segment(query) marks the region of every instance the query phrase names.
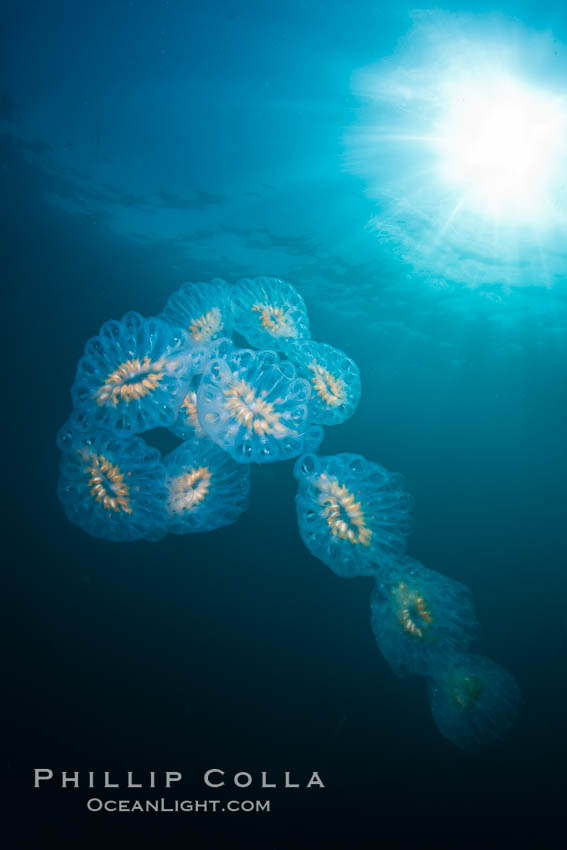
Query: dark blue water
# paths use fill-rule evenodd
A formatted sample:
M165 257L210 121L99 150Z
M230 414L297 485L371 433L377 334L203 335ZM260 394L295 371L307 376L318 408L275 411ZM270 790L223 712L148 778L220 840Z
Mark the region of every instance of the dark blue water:
M0 105L1 265L5 307L3 327L5 562L7 580L5 705L9 708L2 772L15 799L7 847L77 846L299 848L556 846L565 799L566 541L567 307L564 285L458 287L453 279L441 287L367 227L377 203L348 164L347 141L360 107L350 81L355 70L390 54L412 23L398 4L319 2L114 2L26 2L2 4ZM213 533L124 545L91 539L67 522L57 499L55 433L70 411L69 390L81 348L103 321L132 309L152 316L183 280L238 279L243 274L278 275L293 281L307 302L314 338L342 347L360 366L363 388L361 405L347 424L327 430L324 452L355 451L403 473L415 501L416 526L408 551L428 566L467 583L474 593L483 632L476 648L513 671L525 698L519 724L503 741L475 755L464 754L440 737L428 713L424 682L396 680L375 647L369 623L370 580L342 581L307 553L297 533L291 463L253 469L251 508L236 525ZM204 768L323 775L325 791L274 791L270 815L95 815L85 812L86 791L32 790L34 767L58 770L182 770L184 798L207 798L200 779ZM562 4L515 3L498 10L567 42L567 22Z

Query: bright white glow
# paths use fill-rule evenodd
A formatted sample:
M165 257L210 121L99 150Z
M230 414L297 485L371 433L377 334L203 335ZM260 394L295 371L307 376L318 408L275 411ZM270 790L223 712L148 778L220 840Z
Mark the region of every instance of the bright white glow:
M528 29L518 22L494 16L428 11L415 13L412 28L393 54L355 75L354 85L362 99L360 112L348 138L348 165L365 179L367 194L378 201L369 225L382 244L388 243L410 268L433 286L457 283L476 288L487 286L567 286L567 49L550 34Z
M567 116L562 101L524 85L516 80L491 74L481 83L452 85L447 98L447 109L438 129L437 146L441 157L440 174L448 183L462 190L464 204L492 217L513 220L533 220L545 214L553 182L558 179L566 152Z

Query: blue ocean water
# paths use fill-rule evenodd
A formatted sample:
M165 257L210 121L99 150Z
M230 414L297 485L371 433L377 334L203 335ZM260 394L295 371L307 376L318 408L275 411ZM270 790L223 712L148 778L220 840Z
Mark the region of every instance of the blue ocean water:
M385 231L386 204L370 187L363 168L353 167L351 141L365 121L355 75L399 50L416 19L400 3L290 2L35 2L3 3L1 22L0 149L2 278L8 298L4 315L6 547L8 589L10 734L4 769L16 799L13 847L37 847L58 840L83 847L164 845L262 848L466 846L469 838L488 846L550 846L565 797L565 542L567 293L562 252L555 243L539 266L524 252L515 263L457 245L459 263L414 261L415 240L399 241L414 220ZM307 304L314 338L341 347L360 367L363 397L352 419L327 431L323 452L357 452L403 474L415 501L416 525L408 551L428 566L470 586L483 630L476 648L512 670L525 699L518 724L502 742L473 756L461 753L440 737L428 712L424 681L397 681L376 649L369 622L370 579L341 580L308 554L297 533L291 462L252 469L251 507L235 525L209 534L117 545L89 538L67 522L56 496L56 431L70 412L70 386L84 343L103 323L132 309L155 316L181 282L273 274L294 282ZM67 770L182 769L197 800L204 768L323 774L324 792L276 792L270 816L130 819L87 817L80 793L31 793L33 767ZM567 44L565 8L557 3L504 3L497 15ZM492 15L493 4L446 11ZM528 266L530 281L510 273ZM176 445L161 434L160 448ZM551 277L536 270L554 265Z

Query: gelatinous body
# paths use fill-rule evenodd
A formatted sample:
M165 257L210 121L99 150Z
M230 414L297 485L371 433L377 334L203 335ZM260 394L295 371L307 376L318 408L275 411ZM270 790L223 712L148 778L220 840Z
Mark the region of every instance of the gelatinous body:
M427 568L412 559L405 559L377 580L371 599L371 624L379 649L396 674L400 676L417 675L430 675L454 652L466 649L474 635L477 624L471 595L468 589L460 583Z
M197 407L199 420L203 429L210 438L239 462L267 463L295 457L303 451L308 424L309 383L296 377L294 366L288 362L281 362L273 351L255 351L234 348L225 357L211 360L202 376L197 395Z
M250 463L266 463L298 457L293 470L298 483L296 502L300 536L311 553L341 577L374 576L375 584L371 599L372 627L378 646L396 674L427 676L433 717L442 734L460 747L471 748L495 739L516 718L520 697L514 678L492 661L466 653L477 626L470 593L464 586L403 556L411 524L412 499L405 491L401 477L357 454L317 455L327 426L345 421L357 407L361 392L358 366L344 353L329 345L311 341L305 303L293 286L276 278L240 279L233 287L218 279L208 283L187 284L170 297L160 318L146 318L133 312L103 325L98 336L88 342L78 366L72 393L75 411L57 436L61 455L58 493L68 518L91 535L113 541L158 540L167 535L209 531L236 522L249 503ZM186 441L163 458L135 434L163 426ZM255 350L237 348L231 337L243 336Z
M249 468L237 463L226 453L208 439L194 438L185 442L163 459L167 474L166 484L168 491L167 510L168 516L167 531L179 534L208 531L234 523L247 507L249 490Z
M284 340L290 339L305 339L310 337L308 317L303 299L292 285L276 278L259 277L251 279L247 278L239 280L229 291L232 304L233 326L247 341L251 345L259 348L268 347L280 350Z
M198 419L197 406L197 391L201 381L201 377L210 362L217 358L226 358L228 354L234 347L232 341L227 338L223 338L213 342L206 346L200 346L193 351L193 373L189 387L178 410L175 421L169 427L170 431L184 440L191 439L196 436L201 437L206 436Z
M199 437L203 437L205 433L200 425L197 413L197 394L195 390L191 389L185 396L179 410L175 421L169 428L172 432L183 439L189 439L195 436Z
M182 328L188 332L195 345L204 345L218 338L230 336L231 330L231 306L227 296L227 283L220 279L216 279L209 283L188 283L184 285L170 296L162 313L162 318L174 325Z
M301 537L310 552L339 575L345 577L375 574L405 549L405 538L410 529L411 498L403 489L400 477L359 455L345 454L323 457L305 453L295 464L294 473L298 481L298 490L296 500L298 521Z
M304 452L317 453L324 439L325 434L324 427L310 423L307 428L304 439Z
M474 749L495 740L513 724L519 712L520 702L520 691L514 678L503 668L488 658L467 654L456 657L447 665L437 671L435 678L430 681L429 694L433 718L442 735L456 745L464 749Z
M310 403L310 420L316 423L331 425L341 423L351 416L359 402L361 391L359 370L354 361L341 351L329 345L309 340L287 342L284 347L285 356L297 367L299 374L310 382L312 389Z
M149 447L141 438L129 435L118 436L114 433L91 427L88 419L76 415L59 431L58 442L61 452L58 493L68 519L91 535L113 541L133 541L141 538L158 539L165 534L163 523L167 493L165 485L165 472L158 450Z
M145 318L131 311L120 322L108 321L102 327L98 336L89 340L78 365L72 392L74 406L96 414L100 427L121 432L141 433L154 427L170 425L175 419L190 383L193 357L188 337L182 329L174 327L159 318Z

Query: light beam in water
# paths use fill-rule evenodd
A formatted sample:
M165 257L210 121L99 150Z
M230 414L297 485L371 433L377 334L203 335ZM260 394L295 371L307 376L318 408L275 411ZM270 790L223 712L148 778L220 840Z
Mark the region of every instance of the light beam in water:
M508 75L492 72L483 81L471 81L469 72L460 83L446 85L446 105L435 136L434 145L439 155L439 175L441 180L461 191L464 205L481 215L511 221L538 222L541 227L542 217L547 216L555 182L564 168L567 144L567 114L562 99L531 87Z
M423 11L415 15L413 27L393 54L355 76L354 85L363 100L358 123L347 136L348 167L365 178L368 194L378 202L370 224L380 241L431 286L462 284L469 287L550 286L567 276L566 232L567 146L567 53L549 34L540 34L506 19Z

